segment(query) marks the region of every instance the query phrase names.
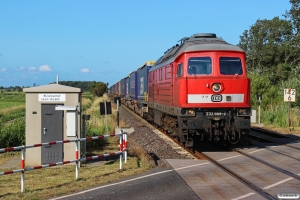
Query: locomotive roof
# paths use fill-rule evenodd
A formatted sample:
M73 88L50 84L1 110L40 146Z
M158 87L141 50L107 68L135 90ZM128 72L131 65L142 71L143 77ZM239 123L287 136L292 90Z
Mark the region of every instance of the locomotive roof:
M150 70L151 71L165 65L166 64L174 61L177 56L184 52L199 51L216 51L220 50L224 51L235 51L244 52L240 47L227 43L226 41L221 38L217 38L215 33L200 33L199 34L195 34L190 37L185 37L178 41L181 44L177 44L171 48L166 51L163 56L158 59L154 65Z

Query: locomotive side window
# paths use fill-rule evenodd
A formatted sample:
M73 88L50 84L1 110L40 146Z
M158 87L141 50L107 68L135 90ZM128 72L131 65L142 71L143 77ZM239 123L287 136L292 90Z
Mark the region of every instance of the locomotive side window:
M192 75L195 74L203 75L207 75L211 74L212 70L212 62L210 57L190 57L188 61L188 74Z
M172 75L171 72L172 66L171 65L166 67L166 72L165 79L171 79Z
M242 63L240 58L234 57L221 57L220 60L220 73L223 75L239 75L243 74Z
M163 75L163 69L165 68L161 68L160 70L159 68L159 80L162 80L163 78L162 79Z
M179 63L177 66L177 77L182 76L182 63Z

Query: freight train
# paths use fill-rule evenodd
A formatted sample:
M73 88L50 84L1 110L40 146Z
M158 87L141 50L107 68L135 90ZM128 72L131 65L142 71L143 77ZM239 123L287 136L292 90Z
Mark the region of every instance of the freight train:
M237 46L229 44L221 38L216 37L215 33L202 33L182 38L176 45L169 49L156 61L149 61L133 72L110 87L110 93L121 98L122 104L126 105L149 121L159 126L172 136L177 138L187 147L192 147L198 142L203 140L232 145L248 143L247 136L250 130L251 105L250 104L250 80L247 76L245 56L245 52Z

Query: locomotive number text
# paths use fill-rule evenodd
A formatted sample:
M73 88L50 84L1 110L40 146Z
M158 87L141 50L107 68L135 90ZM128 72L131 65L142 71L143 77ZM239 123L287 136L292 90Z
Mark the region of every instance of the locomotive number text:
M205 112L205 116L226 116L226 112Z

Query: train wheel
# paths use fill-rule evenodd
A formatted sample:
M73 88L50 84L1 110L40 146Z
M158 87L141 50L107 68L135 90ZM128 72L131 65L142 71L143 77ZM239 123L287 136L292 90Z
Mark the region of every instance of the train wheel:
M228 140L231 144L235 145L235 144L239 143L240 139L241 139L241 135L240 131L235 131L233 128L232 130L228 135Z

